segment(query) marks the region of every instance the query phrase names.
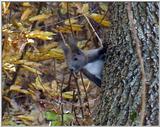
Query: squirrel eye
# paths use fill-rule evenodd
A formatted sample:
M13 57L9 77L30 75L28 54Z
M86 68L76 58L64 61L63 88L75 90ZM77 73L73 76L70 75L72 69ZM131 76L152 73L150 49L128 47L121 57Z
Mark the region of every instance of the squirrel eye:
M74 60L75 61L79 60L75 57Z

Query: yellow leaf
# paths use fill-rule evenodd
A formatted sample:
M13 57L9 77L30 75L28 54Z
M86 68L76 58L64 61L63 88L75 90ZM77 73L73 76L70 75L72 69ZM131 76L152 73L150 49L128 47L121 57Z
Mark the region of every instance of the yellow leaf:
M23 13L21 17L22 22L23 21L27 19L32 12L32 9L31 8L27 8Z
M66 14L67 12L67 2L62 2L60 3L61 9L60 10L62 14Z
M41 75L42 73L39 71L35 69L25 65L22 65L22 67L31 72L37 74Z
M101 22L101 26L102 25L106 27L109 27L111 25L110 21L105 21L105 20Z
M70 25L70 21L72 25L73 24L78 22L79 21L73 18L71 18L69 22L69 19L65 20L65 22L63 22L67 25Z
M103 2L101 3L99 3L100 8L104 11L107 11L108 9L108 3L104 2L106 3Z
M36 20L41 21L43 21L47 19L52 15L50 14L40 14L42 15L38 15L33 17L28 20L32 22L34 21L38 21Z
M34 54L31 52L32 53L28 52L27 51L26 58L27 59L33 61L39 62L40 61L48 60L49 59L54 59L52 58L59 60L64 60L64 57L62 49L57 48L55 49L54 47L53 49L49 49L49 51L42 52L38 53L34 53Z
M90 12L89 11L89 7L88 3L84 4L83 3L82 12L83 14L86 13Z
M39 75L38 76L36 79L35 83L32 83L32 84L34 87L35 88L38 90L42 90L44 93L45 90L43 86L42 85L42 81Z
M71 33L71 26L69 25L67 26L62 26L64 27L61 26L57 28L57 31L64 33ZM82 26L77 24L72 24L72 30L74 31L78 31L76 32L82 31Z
M22 6L27 7L31 7L31 4L28 2L24 2L23 1Z
M4 63L3 65L3 69L7 71L14 72L16 71L15 65L10 63Z
M21 120L34 121L34 117L33 116L25 115L20 115L16 117L19 118Z
M58 42L56 42L52 41L52 43L46 44L38 48L39 52L45 52L50 50L54 48L57 48L58 46Z
M4 14L9 14L10 10L9 11L10 3L11 2L2 2L3 15Z
M73 91L68 91L66 92L65 92L62 94L63 98L68 99L73 99Z
M50 40L53 38L50 36L55 35L53 32L44 31L36 30L34 31L33 31L26 35L27 38L36 38L44 40Z
M35 91L34 91L30 89L28 91L30 94L33 100L37 100L37 97ZM29 86L31 86L30 84Z
M82 40L84 41L78 41L77 46L80 48L84 48L86 45L87 40Z
M19 30L23 31L27 31L27 28L24 27L22 23L15 20L13 20L13 25L19 29Z
M109 27L111 24L111 22L104 19L103 18L104 16L99 14L93 13L89 16L91 18L98 23L99 23L104 26L107 27Z
M27 90L23 89L21 89L21 86L17 85L13 85L10 87L10 91L16 91L17 92L26 94L30 94Z
M25 60L18 60L13 63L15 64L19 64L29 66L31 66L34 67L32 66L37 67L42 65L39 63L34 62Z
M72 24L72 27L73 31L81 31L82 30L82 26L77 24Z

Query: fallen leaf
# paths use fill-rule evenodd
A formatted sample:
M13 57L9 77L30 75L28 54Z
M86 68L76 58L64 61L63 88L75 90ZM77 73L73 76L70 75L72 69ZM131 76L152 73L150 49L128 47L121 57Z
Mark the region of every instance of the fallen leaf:
M52 35L56 35L52 32L44 31L37 30L35 30L33 31L28 34L26 34L26 37L29 38L36 38L44 40L51 40L52 39Z
M30 18L29 21L33 22L34 21L43 21L47 19L52 15L50 14L40 14L42 15L38 15Z
M33 73L37 74L42 75L42 73L36 69L25 65L22 65L23 68Z
M104 16L99 14L93 13L90 15L89 16L89 17L98 23L99 23L104 26L107 27L109 27L111 24L111 22L104 19L103 18Z
M100 8L104 11L107 11L108 9L108 3L104 2L106 3L102 2L100 2L99 4Z
M21 17L22 22L23 21L27 19L32 12L32 8L26 8L26 9L23 13Z
M34 117L29 115L20 115L15 117L19 118L21 120L34 121Z
M28 2L24 2L23 1L22 6L27 7L31 7L31 4Z
M29 96L30 93L26 90L21 88L21 86L17 85L13 85L10 87L10 91L13 91L21 93L28 94Z
M69 91L62 93L63 98L68 99L73 99L73 91Z
M89 12L89 4L87 3L85 4L83 4L82 9L82 13L85 14Z
M72 24L77 23L79 21L73 18L71 18L64 21L66 22L63 22L67 25L70 25L70 21L71 23Z
M14 72L16 71L15 65L10 63L4 63L2 68L7 71Z
M3 13L1 14L9 14L10 10L9 11L10 3L11 2L2 2L2 6L3 12L2 10Z
M82 25L77 24L73 24L70 26L71 25L61 26L56 29L56 32L69 33L71 33L71 26L73 31L78 31L76 32L82 31Z

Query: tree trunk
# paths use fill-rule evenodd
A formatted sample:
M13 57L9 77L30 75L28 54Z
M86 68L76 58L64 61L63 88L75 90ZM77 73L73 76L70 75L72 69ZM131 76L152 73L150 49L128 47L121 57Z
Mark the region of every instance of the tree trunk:
M106 40L105 44L107 53L106 54L106 58L104 72L104 76L102 88L102 93L100 102L98 106L95 111L96 115L95 121L97 125L158 125L159 111L159 97L158 88L159 90L158 82L159 84L158 73L159 73L158 66L159 59L158 52L158 43L159 39L158 28L159 16L158 14L159 10L158 3L154 2L142 2L122 3L115 2L117 3L109 3L109 10L108 8L109 19L112 23L112 27L106 32Z

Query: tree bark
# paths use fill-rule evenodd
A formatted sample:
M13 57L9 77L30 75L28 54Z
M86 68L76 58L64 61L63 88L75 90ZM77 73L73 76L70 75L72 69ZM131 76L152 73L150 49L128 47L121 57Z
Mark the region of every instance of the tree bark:
M158 73L159 73L158 66L159 59L158 52L159 46L158 48L159 36L158 30L159 14L158 16L159 9L158 2L126 2L120 3L117 2L113 3L109 3L108 13L109 19L112 23L112 27L106 32L106 40L105 44L106 50L106 54L103 83L102 88L102 92L101 99L98 106L95 110L96 117L95 118L96 125L159 125L158 117L159 118L159 97L158 88L159 90L158 82L159 84Z

